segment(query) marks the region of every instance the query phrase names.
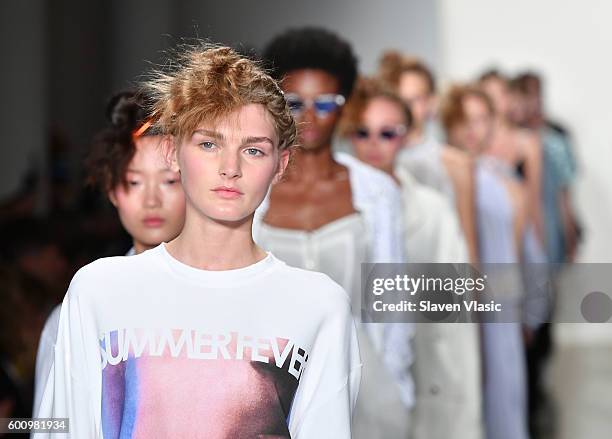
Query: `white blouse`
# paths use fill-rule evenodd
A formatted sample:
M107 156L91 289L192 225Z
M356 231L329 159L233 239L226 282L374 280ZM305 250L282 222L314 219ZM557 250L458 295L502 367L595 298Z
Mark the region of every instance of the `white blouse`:
M358 212L331 222L312 232L276 228L263 223L269 204L269 195L255 213L253 232L256 242L289 264L326 273L345 288L352 297L353 313L359 317L361 290L361 262L388 263L405 263L404 248L401 192L391 177L343 152L336 152L333 159L348 168L353 206ZM410 371L413 358L410 344L414 329L413 325L392 325L372 324L365 329L373 344L380 353L391 374L399 385L402 402L409 407L414 403L414 385ZM364 367L364 380L368 377L367 367Z
M442 160L442 144L430 136L426 138L423 143L405 148L398 154L397 161L398 165L406 168L414 177L419 183L432 188L438 191L447 197L451 203L455 203L455 193L453 185L447 170Z

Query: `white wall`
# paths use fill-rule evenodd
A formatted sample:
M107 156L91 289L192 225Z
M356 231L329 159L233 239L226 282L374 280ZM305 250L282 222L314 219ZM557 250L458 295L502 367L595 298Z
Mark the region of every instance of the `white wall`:
M429 62L437 66L436 2L428 0L387 0L383 1L361 0L311 0L307 1L293 0L278 1L266 0L259 1L237 0L206 2L191 0L182 3L181 21L188 24L179 31L183 35L195 35L195 28L200 36L209 37L216 41L225 43L240 42L261 48L276 34L290 27L309 25L323 26L338 33L351 42L360 60L360 68L365 72L372 72L383 48L396 48L422 56Z
M612 42L612 2L593 0L578 1L564 0L437 0L439 13L440 70L445 80L469 80L484 69L493 65L513 73L526 68L536 69L546 77L547 106L553 117L566 123L573 133L581 170L575 193L575 197L587 235L579 258L584 261L612 261L612 139L612 58L611 54Z

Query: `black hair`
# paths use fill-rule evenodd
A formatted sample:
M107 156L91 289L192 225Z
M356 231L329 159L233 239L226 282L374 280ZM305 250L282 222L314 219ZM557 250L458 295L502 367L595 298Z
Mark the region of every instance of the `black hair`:
M531 71L525 71L520 73L510 81L510 85L511 89L518 92L523 94L527 94L534 91L535 87L541 94L542 88L542 78L537 72Z
M144 94L133 91L122 91L112 96L106 107L105 114L108 126L96 135L86 160L87 176L86 181L88 185L98 188L104 193L114 188L119 184L124 183L126 170L136 151L134 140L134 132L141 128L148 118L148 102ZM138 135L154 135L155 133L150 127Z
M126 133L130 133L137 128L146 119L147 115L145 110L144 99L143 95L139 95L134 91L122 91L112 96L109 101L106 107L105 114L110 129Z
M342 39L337 35L325 29L313 27L307 27L296 29L291 29L275 37L264 50L263 57L272 74L276 79L280 80L289 72L302 69L315 69L322 70L337 78L340 86L340 94L348 98L352 91L357 75L357 60L349 43Z

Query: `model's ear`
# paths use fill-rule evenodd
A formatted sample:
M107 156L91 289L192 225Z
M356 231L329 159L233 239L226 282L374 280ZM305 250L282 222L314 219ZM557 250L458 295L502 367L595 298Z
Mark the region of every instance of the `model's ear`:
M290 158L291 154L289 149L285 149L280 152L280 156L276 174L275 175L272 184L276 184L282 177L288 165Z
M178 161L178 149L176 139L172 136L164 136L161 142L162 154L169 168L174 172L180 172L180 167Z
M112 189L107 192L107 194L108 198L115 208L117 207L117 198L115 193L115 189Z

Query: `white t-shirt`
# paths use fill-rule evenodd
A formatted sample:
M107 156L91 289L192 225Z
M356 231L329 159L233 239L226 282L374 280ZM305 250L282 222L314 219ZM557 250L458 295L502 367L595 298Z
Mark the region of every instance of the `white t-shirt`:
M237 438L241 437L350 438L351 416L359 386L361 366L355 328L346 292L326 275L290 267L269 253L266 258L245 268L222 271L200 270L182 263L171 256L162 244L137 256L104 258L82 268L73 279L62 306L54 360L37 413L37 417L69 417L72 438L145 438L168 437Z
M33 410L36 411L39 406L44 386L50 371L53 361L55 344L57 337L61 307L59 303L52 311L49 315L42 330L38 346L36 360L34 386L34 401ZM135 254L135 250L132 246L125 256L131 256Z

